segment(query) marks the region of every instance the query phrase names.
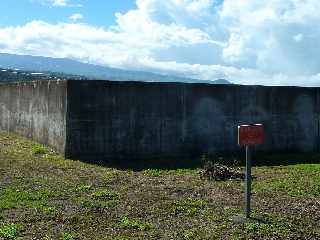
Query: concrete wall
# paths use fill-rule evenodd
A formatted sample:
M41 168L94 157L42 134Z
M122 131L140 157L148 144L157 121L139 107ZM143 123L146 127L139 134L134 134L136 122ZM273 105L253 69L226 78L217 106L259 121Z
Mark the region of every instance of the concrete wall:
M278 87L193 84L163 83L112 82L104 81L68 81L68 100L67 143L66 152L69 157L86 160L117 161L124 160L134 162L134 159L185 158L198 157L203 154L211 154L223 152L236 152L240 150L237 144L237 125L247 123L264 123L266 130L266 143L258 149L262 151L309 152L318 152L320 144L319 123L320 94L318 88Z
M191 84L94 81L40 81L31 83L0 84L0 129L28 137L53 147L70 158L91 161L99 161L120 165L137 164L139 159L146 165L152 162L161 163L161 160L168 159L165 164L177 163L178 159L197 158L203 154L237 153L240 149L237 145L237 125L251 123L264 123L266 131L266 142L257 150L268 152L320 152L320 146L320 88L279 87Z
M33 139L39 142L53 147L63 154L65 153L66 127L66 118L67 82L63 81L38 81L34 82L5 84L0 84L0 130L11 132Z

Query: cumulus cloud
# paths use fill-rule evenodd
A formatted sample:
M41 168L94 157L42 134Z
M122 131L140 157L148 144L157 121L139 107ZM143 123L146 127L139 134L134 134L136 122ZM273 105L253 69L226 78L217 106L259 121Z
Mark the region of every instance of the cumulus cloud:
M280 1L276 0L264 1L238 1L226 0L223 8L220 13L222 23L230 34L227 47L223 50L224 60L238 66L248 66L256 68L269 73L281 73L294 76L298 74L317 74L320 69L320 62L316 60L320 53L320 49L316 47L317 41L320 35L320 30L316 23L320 21L320 16L316 11L320 6L320 2L315 0L307 0L303 1L295 0L286 0Z
M320 68L318 40L320 36L320 29L317 24L320 20L320 16L317 12L320 6L320 0L271 0L267 1L245 0L240 1L228 0L170 0L163 1L155 0L136 0L137 8L131 10L124 14L116 13L116 26L100 28L81 23L66 23L52 24L42 21L33 21L18 27L12 27L0 28L0 45L3 52L49 56L54 57L65 57L98 64L134 70L144 70L203 79L226 78L236 83L247 84L286 85L320 86Z

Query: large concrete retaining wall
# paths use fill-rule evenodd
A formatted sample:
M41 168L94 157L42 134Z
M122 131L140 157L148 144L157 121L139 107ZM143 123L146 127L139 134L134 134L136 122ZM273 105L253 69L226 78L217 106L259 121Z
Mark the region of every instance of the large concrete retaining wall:
M64 154L65 152L66 126L66 118L67 82L63 81L35 81L33 82L5 84L0 84L0 130L16 133L35 140L44 144L50 145L60 152Z
M90 161L98 161L123 165L133 165L140 160L144 163L159 162L163 159L170 159L171 164L176 161L171 159L199 158L202 154L235 153L241 149L237 146L237 128L238 124L257 123L264 123L266 131L266 142L257 150L268 152L320 152L320 130L319 126L320 106L320 89L316 88L248 86L193 84L96 81L46 81L0 85L0 129L17 133L54 147L69 158Z
M67 156L86 160L119 161L132 161L136 159L192 158L201 156L202 154L231 153L239 151L237 144L237 125L251 123L264 123L266 131L266 143L259 148L260 151L305 152L318 152L320 144L319 125L320 94L318 88L277 87L193 84L163 83L111 82L105 81L68 81L68 89Z

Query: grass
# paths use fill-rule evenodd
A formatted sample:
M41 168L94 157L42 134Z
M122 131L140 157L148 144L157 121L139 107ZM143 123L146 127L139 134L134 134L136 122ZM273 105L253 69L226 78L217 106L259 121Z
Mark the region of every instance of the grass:
M13 188L7 187L9 188L5 188L0 191L0 209L4 209L3 210L7 209L28 208L37 208L39 209L44 207L48 205L48 198L56 195L55 193L51 193L49 190L45 189L34 190L30 191L20 190L17 188Z
M37 144L36 143L32 145L32 150L33 154L46 154L48 151L47 147L43 146L45 145Z
M51 149L20 137L0 133L0 239L136 239L307 239L320 239L320 164L298 164L285 166L253 167L253 217L258 219L238 224L232 220L236 215L243 214L243 183L239 181L210 182L201 180L199 176L199 169L149 169L139 172L119 170L75 161L65 160ZM293 162L307 156L298 156L287 156L287 162ZM278 158L284 160L285 155Z
M186 198L188 199L185 199L174 201L170 203L170 213L175 214L173 215L183 214L189 216L193 216L197 214L205 205L205 203L203 200L199 200L190 198Z
M285 167L286 171L282 168L275 168L274 171L277 172L281 171L281 175L277 176L276 178L272 177L258 181L254 185L255 189L260 192L279 192L279 194L286 194L292 197L300 197L304 198L306 197L310 198L315 197L320 197L320 182L319 165L312 164L310 165L296 165Z
M142 222L141 220L137 219L130 219L126 216L125 216L121 218L120 223L120 227L125 228L136 230L145 231L150 230L152 227L153 226L149 223Z
M103 190L105 191L99 191L92 193L92 195L91 196L97 199L102 199L113 200L118 199L119 196L118 193L109 191L107 190Z
M0 237L4 239L15 239L17 237L18 227L16 224L4 224L0 225Z
M91 190L92 189L92 185L85 185L83 184L77 187L77 191L83 192L87 192Z
M62 239L65 240L74 240L74 238L72 234L68 233L64 233Z

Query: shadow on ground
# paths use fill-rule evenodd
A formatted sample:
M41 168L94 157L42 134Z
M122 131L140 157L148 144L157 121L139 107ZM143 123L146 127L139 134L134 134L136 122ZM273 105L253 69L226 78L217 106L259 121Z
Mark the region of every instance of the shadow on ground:
M187 169L194 169L201 168L208 162L223 164L229 166L245 166L245 153L241 154L229 155L223 155L209 156L205 155L200 157L188 158L183 158L179 159L175 158L167 158L143 160L126 158L128 159L108 160L103 159L97 160L81 160L84 162L106 167L111 167L122 170L128 170L139 171L147 169L160 169L164 170ZM320 164L320 153L267 153L254 153L253 151L252 156L253 166L283 166L301 164Z

